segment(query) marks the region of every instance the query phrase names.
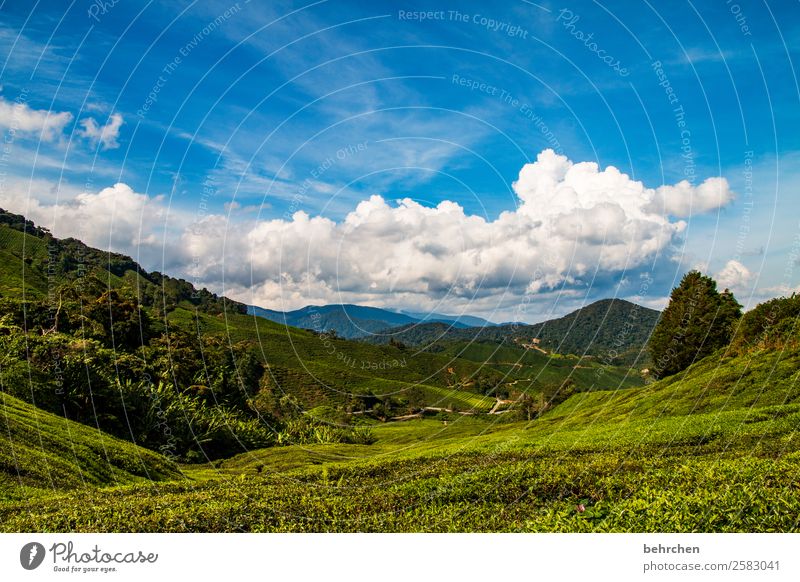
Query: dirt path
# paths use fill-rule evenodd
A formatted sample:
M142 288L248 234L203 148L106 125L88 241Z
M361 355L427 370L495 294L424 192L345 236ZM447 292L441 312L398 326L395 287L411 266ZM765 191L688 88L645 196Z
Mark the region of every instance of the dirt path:
M496 402L492 408L487 414L499 414L507 411L498 411L499 407L504 404L511 404L514 402L511 400L503 400L499 398L496 398Z

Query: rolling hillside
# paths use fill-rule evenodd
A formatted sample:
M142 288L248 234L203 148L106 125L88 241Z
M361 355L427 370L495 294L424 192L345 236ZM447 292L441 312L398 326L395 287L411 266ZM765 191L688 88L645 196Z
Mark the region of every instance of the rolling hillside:
M396 531L745 532L798 531L800 507L800 393L797 352L779 348L732 355L714 354L683 373L640 389L576 394L533 422L490 422L473 416L445 425L435 419L389 424L376 428L375 444L276 448L249 452L216 465L191 470L195 483L71 494L44 501L30 513L14 502L0 503L0 527L5 531L41 529L60 531ZM156 507L170 506L169 517L159 516Z
M127 484L180 479L181 475L176 465L159 454L113 437L98 430L46 412L0 391L0 498L14 498L32 489L58 490L102 486L114 486Z
M198 292L187 282L156 273L148 273L128 257L93 249L75 240L58 240L16 215L0 213L6 222L0 225L0 252L8 257L0 269L0 295L13 302L23 296L32 301L38 301L50 312L55 291L62 295L70 291L76 302L91 301L80 294L96 297L109 288L115 288L129 295L149 312L154 333L163 333L168 328L188 334L196 339L215 336L251 346L252 351L267 367L275 390L280 394L291 394L305 410L324 404L346 405L354 394L371 394L393 400L399 407L438 406L447 401L457 402L461 408L478 402L483 395L474 385L494 386L518 380L501 362L484 362L474 358L461 358L457 352L437 354L382 345L350 342L245 314L243 305L204 291ZM330 306L297 311L291 323L314 330L326 327L311 321L313 314L343 314L364 319L382 317L387 324L411 320L409 316L380 309L356 306ZM559 377L564 380L571 371L565 369ZM488 400L480 408L489 408L492 403Z
M569 354L545 353L536 349L526 349L515 344L480 342L456 342L448 342L443 351L439 353L488 365L503 372L512 381L511 387L516 390L525 389L536 393L538 386L558 386L567 379L574 383L578 391L603 390L641 386L643 382L642 376L638 369L618 366L610 366L594 357L588 356L581 357Z
M119 419L128 413L114 401L118 381L141 395L129 398L135 402L153 388L139 385L143 375L160 381L177 410L194 402L205 407L222 405L246 416L252 414L249 402L260 390L270 392L276 401L288 395L298 412L321 405L362 406L361 395L399 413L410 407L455 403L461 408L490 408L491 400L462 388L477 375L491 378L495 384L502 382L503 374L469 361L404 351L394 347L352 343L247 315L244 305L195 289L186 281L146 271L128 257L93 249L74 239L58 240L15 215L0 213L0 257L0 309L7 335L3 339L10 376L8 392L30 399L21 383L29 373L41 381L43 397L36 403L55 411L66 405L73 418L92 423L102 416L108 430L116 424L115 434L122 437L128 428ZM77 380L69 388L78 392L54 399L57 379L52 366L61 359L60 367ZM30 358L27 354L22 330L27 330L31 349L59 353L58 358ZM106 387L108 402L92 410L106 395L97 386ZM197 398L187 391L192 386L194 392L213 396ZM407 316L394 314L395 322L409 320ZM129 363L121 367L117 361L122 354ZM187 427L187 438L197 428ZM237 344L226 351L228 340Z

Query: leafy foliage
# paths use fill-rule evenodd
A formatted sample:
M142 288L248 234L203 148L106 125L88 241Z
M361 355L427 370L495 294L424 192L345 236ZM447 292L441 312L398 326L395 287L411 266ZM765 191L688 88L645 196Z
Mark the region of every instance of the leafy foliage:
M800 296L793 294L789 297L776 298L760 304L743 316L737 328L732 344L732 348L739 353L752 349L776 349L785 347L796 348L798 342L800 310Z
M717 292L715 280L696 271L690 271L683 278L680 284L672 290L669 302L653 332L649 345L651 356L654 364L652 373L656 377L665 377L684 370L693 362L701 359L730 343L736 323L741 316L741 306L729 291Z
M195 479L190 483L152 484L43 497L34 505L12 499L0 504L0 529L7 531L395 531L741 532L798 531L800 504L800 411L800 353L761 349L734 356L718 352L685 371L638 390L578 392L530 421L498 423L468 416L445 426L436 419L378 425L370 428L370 446L313 432L314 422L290 425L298 443L251 452L202 468L185 468Z

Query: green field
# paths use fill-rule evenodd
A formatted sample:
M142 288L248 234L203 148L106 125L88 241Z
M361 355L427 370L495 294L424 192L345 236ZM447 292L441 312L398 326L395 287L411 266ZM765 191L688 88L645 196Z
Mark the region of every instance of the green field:
M376 442L371 445L312 445L258 450L212 464L184 466L185 480L58 493L43 491L35 506L7 500L0 507L3 530L165 531L797 531L800 512L800 387L797 383L797 353L765 352L730 358L711 357L694 366L684 377L667 379L638 389L578 393L533 422L504 422L485 416L386 423L374 428Z

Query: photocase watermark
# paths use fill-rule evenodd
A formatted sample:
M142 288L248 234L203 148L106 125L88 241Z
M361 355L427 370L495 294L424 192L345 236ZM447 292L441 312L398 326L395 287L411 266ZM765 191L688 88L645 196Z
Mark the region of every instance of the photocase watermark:
M0 153L0 194L4 193L6 184L7 170L20 124L20 112L27 103L29 90L24 87L13 101L12 113L10 122L3 138L2 150Z
M322 320L322 316L316 308L312 308L310 318L312 322L312 330L317 334L325 349L328 355L335 355L337 359L345 366L355 369L376 371L407 367L407 362L406 357L380 360L361 360L345 352L340 351L333 341L339 339L335 332L323 329Z
M141 120L145 117L153 106L157 103L161 92L186 58L225 22L242 9L238 1L214 19L210 21L192 37L189 41L182 45L172 59L163 66L158 77L151 87L143 103L137 110L136 114Z
M16 137L16 134L19 129L19 113L27 103L28 88L23 88L13 102L11 120L3 139L3 147L0 156L0 177L2 177L2 182L0 182L0 187L4 186L6 174L5 168L7 167Z
M443 21L463 23L475 25L494 33L501 33L509 37L527 40L530 32L525 28L507 21L497 19L478 13L466 13L455 10L446 10L420 11L398 10L397 16L398 20L419 22L432 21Z
M202 185L200 198L195 216L195 220L190 228L190 232L195 239L199 241L204 235L201 224L208 215L209 208L208 207L209 201L216 196L218 191L211 178L207 176L204 180ZM191 276L194 289L192 293L192 298L196 299L200 298L202 267L202 258L200 254L196 252L192 255L191 265L189 272Z
M534 127L538 129L550 147L559 155L563 155L564 151L560 141L542 118L529 103L523 101L507 90L491 84L457 74L453 74L450 80L453 84L497 98L503 103L518 111L523 116L533 123Z
M309 191L313 190L324 175L338 163L347 159L354 155L367 151L369 142L364 141L346 145L336 150L333 155L328 156L321 161L313 168L309 171L308 175L301 183L297 193L292 198L288 207L282 216L286 220L291 220L293 216L305 202Z
M171 429L166 420L166 413L162 405L162 399L149 374L144 373L142 379L143 384L145 385L152 402L152 406L155 411L156 427L160 429L165 440L164 444L160 445L159 452L172 461L178 461L177 448L177 440L173 434Z
M593 32L586 32L578 28L577 25L580 20L580 15L575 14L571 9L563 8L558 13L555 21L560 23L569 34L582 43L591 52L595 54L597 58L622 77L627 77L631 74L628 69L622 65L621 60L610 54L598 44Z
M516 306L514 310L514 319L511 324L511 329L515 332L519 330L521 323L521 319L526 315L528 306L543 287L550 286L544 271L554 273L558 272L558 267L555 255L551 253L547 253L539 264L537 264L520 301ZM523 322L522 325L528 325Z
M87 11L88 17L99 23L101 16L104 16L110 12L121 0L93 0L90 5Z
M20 552L20 565L26 570L34 570L40 566L45 559L46 553L44 546L37 542L30 542L23 546Z
M59 263L60 252L54 240L47 245L48 256L46 273L48 290L47 297L48 321L51 331L57 331L58 319L60 308L60 299L57 295L56 287L57 277L57 266ZM52 374L55 385L55 394L58 396L63 396L65 392L64 387L64 375L61 360L57 351L53 351L53 363Z
M20 565L26 570L34 570L41 567L48 555L52 558L52 571L62 573L110 573L120 571L119 565L143 565L157 563L160 554L140 550L126 551L105 550L96 544L91 548L85 550L77 549L72 541L54 543L48 550L40 542L29 542L22 547L20 553Z

